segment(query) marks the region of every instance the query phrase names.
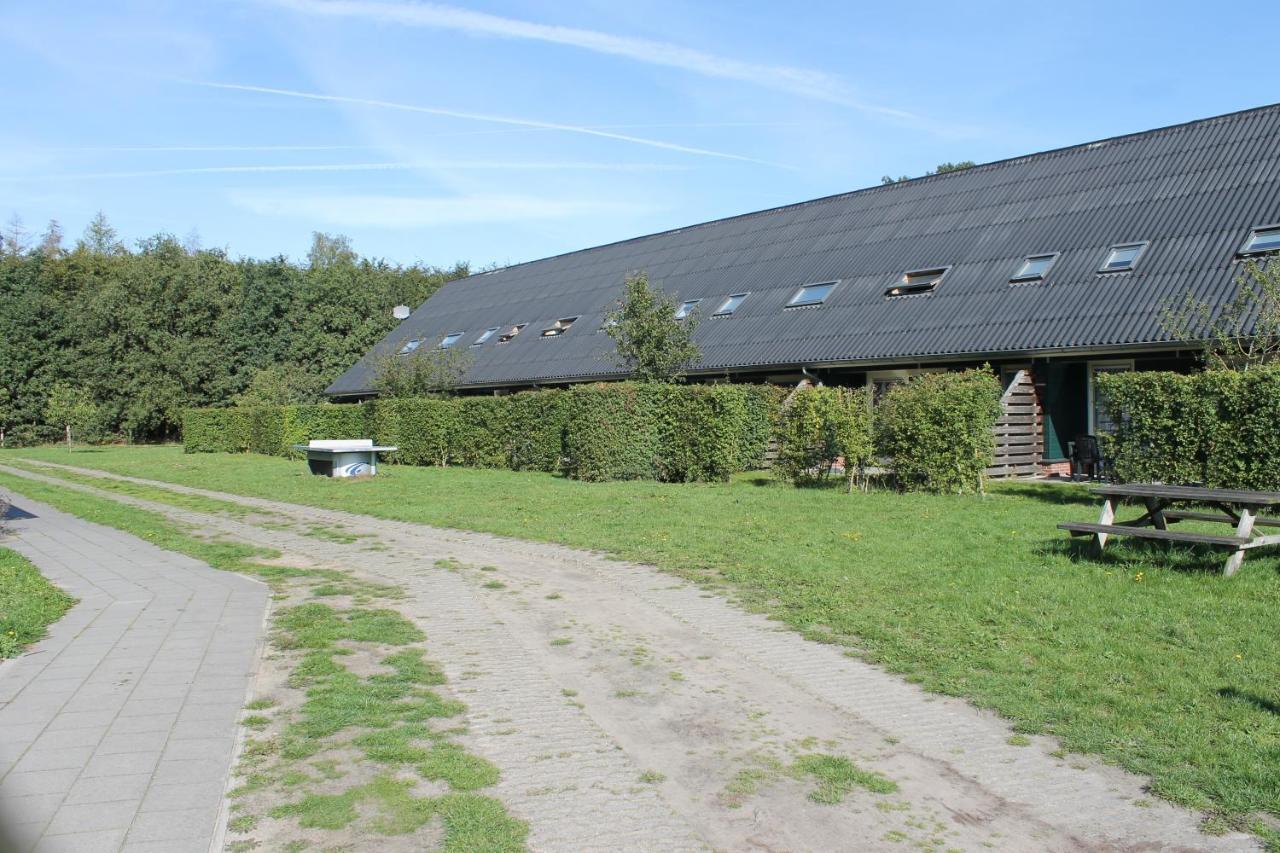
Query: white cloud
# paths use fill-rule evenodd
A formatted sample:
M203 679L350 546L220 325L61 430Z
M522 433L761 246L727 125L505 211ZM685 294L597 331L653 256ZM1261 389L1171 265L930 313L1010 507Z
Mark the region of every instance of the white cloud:
M395 229L411 229L451 225L516 222L535 223L541 220L654 212L655 207L641 204L551 199L520 195L487 195L444 197L414 197L368 194L304 194L271 192L230 191L227 198L234 205L257 215L298 219L312 223L351 228L365 227Z
M380 22L451 30L480 35L539 41L570 46L650 64L681 69L704 76L735 80L898 119L916 119L906 111L866 103L855 96L847 82L835 75L820 70L747 62L670 43L577 28L543 24L433 3L387 2L380 0L269 0L276 5L307 14L335 17L353 17Z
M628 142L661 149L704 156L768 165L759 160L739 155L596 129L585 126L564 124L489 114L460 111L365 98L315 93L261 86L188 80L183 82L208 88L276 95L304 99L366 106L538 129L561 131Z

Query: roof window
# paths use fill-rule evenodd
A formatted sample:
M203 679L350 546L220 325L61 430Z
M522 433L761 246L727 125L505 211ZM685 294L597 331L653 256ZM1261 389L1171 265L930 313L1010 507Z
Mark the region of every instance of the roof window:
M809 284L801 286L788 303L786 307L798 307L822 304L839 284L838 280L819 283Z
M684 301L675 312L675 319L679 320L684 319L690 315L694 309L701 301L701 299Z
M564 334L573 324L578 318L575 316L557 320L552 326L542 331L541 336L545 338L558 336Z
M1046 275L1055 262L1059 255L1058 253L1027 256L1016 273L1009 281L1014 282L1025 282L1042 280Z
M1280 225L1253 228L1244 246L1237 253L1242 256L1263 254L1280 250Z
M891 297L921 295L932 292L945 276L950 268L944 267L910 271L904 273L899 283L885 290L885 297Z
M487 327L482 333L470 346L478 346L483 344L487 341L498 331L499 327Z
M500 336L498 342L499 344L508 342L520 333L520 331L528 324L524 323L516 324L511 327L504 333Z
M1148 245L1147 241L1134 243L1118 244L1111 247L1104 263L1098 272L1105 273L1127 271L1134 269L1138 260Z
M744 293L730 295L711 316L719 317L732 315L747 297L750 294Z
M398 352L399 355L404 355L409 354L416 350L421 345L421 339L413 339L408 341L402 346Z
M453 332L444 336L439 345L439 349L446 349L451 347L458 342L465 333L466 332Z

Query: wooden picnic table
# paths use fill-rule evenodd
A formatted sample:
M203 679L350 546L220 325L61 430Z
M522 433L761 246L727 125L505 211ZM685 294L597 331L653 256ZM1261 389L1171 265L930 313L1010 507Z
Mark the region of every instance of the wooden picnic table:
M1093 487L1092 491L1104 498L1098 523L1064 523L1056 526L1070 532L1072 536L1093 535L1099 552L1104 548L1109 536L1113 535L1202 544L1232 550L1222 570L1225 576L1233 575L1239 568L1247 549L1280 544L1280 535L1257 535L1254 527L1280 527L1280 518L1266 516L1261 513L1280 507L1280 493L1243 490L1149 484L1111 484ZM1234 535L1169 530L1168 525L1184 519L1235 525ZM1126 500L1142 501L1146 510L1142 516L1129 522L1115 522L1116 505Z

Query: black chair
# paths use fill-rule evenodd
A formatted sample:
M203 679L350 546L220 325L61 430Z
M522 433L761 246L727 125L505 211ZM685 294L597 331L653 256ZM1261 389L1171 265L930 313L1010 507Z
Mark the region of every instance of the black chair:
M1093 435L1083 434L1076 436L1071 445L1071 453L1070 460L1072 480L1077 482L1086 479L1093 481L1102 479L1105 472L1105 460L1101 452L1097 438Z

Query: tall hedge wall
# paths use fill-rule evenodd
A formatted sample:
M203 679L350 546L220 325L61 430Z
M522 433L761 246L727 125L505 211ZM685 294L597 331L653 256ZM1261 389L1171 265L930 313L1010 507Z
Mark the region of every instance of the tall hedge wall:
M1156 481L1173 484L1202 483L1212 487L1280 490L1280 372L1280 366L1238 371L1207 371L1189 376L1159 371L1105 374L1098 377L1100 398L1117 426L1116 434L1102 437L1105 452L1113 461L1116 476L1125 481Z
M522 470L562 471L582 480L655 479L670 481L727 480L732 473L761 465L777 420L782 393L774 388L740 385L671 385L612 383L494 397L391 399L362 404L273 408L188 410L184 418L184 443L188 452L256 452L273 455L293 455L288 446L315 438L369 437L399 448L387 461L415 465L454 465Z

